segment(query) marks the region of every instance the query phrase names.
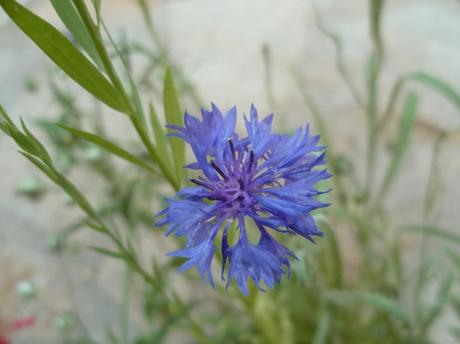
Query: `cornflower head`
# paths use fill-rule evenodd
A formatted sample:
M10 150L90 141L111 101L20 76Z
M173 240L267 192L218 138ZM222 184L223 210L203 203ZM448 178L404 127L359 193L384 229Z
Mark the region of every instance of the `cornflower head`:
M199 171L200 175L189 180L195 185L183 188L172 198L167 199L168 206L157 214L160 218L156 226L168 225L166 236L172 233L186 237L185 248L167 254L188 259L178 270L183 271L196 265L204 284L207 280L214 289L211 265L214 255L216 238L220 231L222 259L221 277L224 281L226 272L227 288L234 279L240 290L247 295L248 291L247 279L251 278L257 287L263 291L262 282L271 289L285 274L290 275L290 258L297 259L293 253L274 238L273 232L299 235L313 242L313 236L323 236L310 213L314 210L329 205L316 199L316 196L329 191L317 191L315 184L331 176L327 170L315 168L325 164L325 147L319 146L319 135L310 136L309 126L297 129L293 135L276 134L271 132L273 114L259 121L256 107L251 106L249 119L244 118L247 135L241 139L235 131L237 115L236 107L231 108L225 115L212 103L211 111L201 110L202 121L186 112L184 118L184 127L170 125L166 126L173 131L170 135L184 140L189 144L197 160L185 167ZM253 228L257 232L255 243L251 239L254 235L248 236L248 230ZM238 236L235 245L230 243L229 236Z

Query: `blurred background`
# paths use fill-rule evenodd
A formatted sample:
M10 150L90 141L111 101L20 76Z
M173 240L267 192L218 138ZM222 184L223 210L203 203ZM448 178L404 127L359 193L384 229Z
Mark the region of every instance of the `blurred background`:
M184 97L183 106L196 115L200 105L207 106L213 101L224 109L236 104L240 113L248 112L251 102L264 114L275 112L275 127L280 131L290 132L307 122L312 122L314 132L320 131L304 96L314 99L328 130L336 154L343 157L345 166L355 175L347 181L351 190L365 178L366 144L366 115L350 93L336 66L337 52L332 41L318 28L318 20L340 39L344 63L357 94L366 92L365 70L372 43L369 37L369 2L362 0L339 1L335 0L251 0L160 0L148 1L157 37L168 58L179 72ZM75 232L64 250L56 249L60 243L58 234L81 217L81 213L25 159L18 152L14 142L5 135L0 135L0 323L33 315L38 319L33 326L15 334L13 343L76 343L88 333L96 343L110 343L110 330L118 331L120 301L119 292L124 270L121 262L100 256L86 247L102 241L98 235L86 230ZM430 218L438 226L459 233L460 217L460 111L441 95L414 82L408 89L418 93L420 102L413 128L401 166L384 206L393 226L422 221L433 156L433 148L441 132L448 131L437 151L436 184ZM44 142L52 142L53 138L42 121L56 122L70 110L65 98L69 94L80 107L89 112L101 111L104 132L134 148L134 135L123 117L106 109L98 110L90 98L64 77L39 49L0 10L0 104L11 114L22 117ZM385 2L381 25L385 48L385 63L381 74L379 91L382 110L398 76L423 70L437 76L456 90L460 90L460 2L455 0L389 0ZM101 1L105 23L117 41L136 42L139 46L151 44L151 35L143 20L143 14L135 0ZM97 200L105 181L82 163L69 169L69 175L90 198ZM400 104L382 134L381 153L376 164L376 178L382 178L390 157L391 145L399 123ZM129 305L129 336L132 342L151 325L144 315L145 303L133 296ZM459 343L449 332L450 325L458 323L453 313L447 312L436 324L428 343ZM21 2L62 31L67 31L48 0L32 0ZM161 257L175 245L144 230L143 251ZM342 243L342 251L352 269L355 256L348 226L331 226ZM201 287L197 275L186 284L172 272L172 283L185 295L193 294L198 285L200 294L214 293ZM404 243L405 263L409 268L418 264L419 238L408 238ZM190 337L185 329L179 328L164 338L167 343L201 342ZM132 56L132 68L140 77L149 70L144 58ZM159 93L155 84L163 75L152 67L148 73L153 81L145 87L146 92ZM97 160L100 152L87 148L77 154L79 161ZM63 166L71 166L74 156L61 154ZM143 292L141 283L133 281L132 294ZM291 342L309 343L308 339L296 339ZM428 290L427 295L436 295L437 290ZM247 342L230 338L227 342ZM210 300L207 308L216 308ZM159 206L152 206L152 215Z

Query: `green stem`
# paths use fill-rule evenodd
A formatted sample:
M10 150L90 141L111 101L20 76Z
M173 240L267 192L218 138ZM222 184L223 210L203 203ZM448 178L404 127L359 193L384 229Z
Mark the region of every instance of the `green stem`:
M116 89L120 92L127 107L127 113L139 136L150 155L158 165L164 176L177 192L180 188L179 184L171 174L168 168L160 158L148 136L141 124L137 115L131 104L131 102L121 81L114 67L107 51L104 45L99 31L93 22L86 6L83 0L73 0L74 3L83 21L87 27L94 42L108 76Z
M424 200L423 223L426 229L425 229L421 239L421 243L419 251L419 265L416 274L416 283L414 295L414 306L415 316L419 323L423 322L423 308L422 299L423 285L426 279L427 275L426 267L429 262L429 256L427 253L429 246L429 237L427 234L427 230L429 229L432 206L431 202L434 202L434 196L433 191L435 188L437 172L439 152L442 144L446 136L446 132L441 132L437 138L433 150L429 176Z
M383 0L370 0L370 28L373 50L371 54L368 81L368 100L367 105L368 125L367 160L367 173L364 190L364 194L369 205L370 204L371 190L374 183L374 180L377 157L378 129L378 124L379 108L378 103L379 79L383 63L384 55L383 45L381 37L380 26L380 22L383 3Z

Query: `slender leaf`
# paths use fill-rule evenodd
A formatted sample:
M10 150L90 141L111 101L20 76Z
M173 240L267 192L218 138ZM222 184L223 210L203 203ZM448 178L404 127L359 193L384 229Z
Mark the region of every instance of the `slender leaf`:
M93 0L93 4L96 14L97 26L99 26L101 24L102 20L101 13L102 15L102 1L100 0Z
M171 69L167 68L165 73L163 94L164 110L166 119L168 124L177 125L181 126L183 124L182 113L179 101L172 74ZM185 147L183 141L171 136L170 141L174 159L176 175L180 178L183 174L183 167L185 163ZM182 178L178 179L182 181Z
M29 153L24 151L20 151L20 153L24 156L30 161L39 169L50 179L54 182L57 183L58 180L51 169L39 159L33 155Z
M70 0L50 0L55 10L70 33L82 48L91 58L98 66L102 66L96 47L87 29L75 8Z
M25 34L36 43L38 47L44 51L50 58L54 62L70 77L85 89L107 105L121 112L126 112L127 104L124 103L120 94L98 69L62 34L49 23L34 14L14 0L0 0L0 5L8 15Z
M22 118L20 118L21 125L24 131L30 142L34 145L36 149L39 153L40 157L46 164L50 165L53 163L52 162L51 158L46 149L43 145L30 131L25 124Z
M14 125L13 121L10 118L2 106L0 104L0 114L9 125Z
M439 78L426 72L414 72L397 79L392 89L384 114L379 123L379 128L382 129L389 121L393 114L400 95L405 85L409 82L414 81L422 84L443 95L446 99L450 101L453 106L456 107L460 115L460 93L448 84Z
M421 83L425 85L438 92L445 97L460 111L460 94L449 85L445 82L439 78L424 72L417 72L410 75L408 79Z
M379 195L379 200L382 200L389 189L399 168L404 153L408 145L410 135L416 114L418 98L413 94L409 94L405 103L403 112L399 126L399 130L394 147L393 148L392 157L381 187Z
M92 133L69 127L59 124L55 124L58 126L68 131L78 137L84 140L92 143L123 159L150 171L156 174L158 173L146 162L123 149L114 143L110 141Z
M81 192L77 189L73 183L72 183L65 177L57 171L53 170L54 173L57 179L57 184L72 198L74 202L78 204L82 210L83 210L92 218L97 220L98 218L95 210Z
M369 5L370 14L370 19L371 29L370 27L371 38L373 42L376 47L376 49L380 51L379 54L383 54L383 44L381 34L381 27L382 9L384 4L384 0L369 0L370 6Z
M107 256L119 259L123 259L125 257L122 253L110 250L102 247L94 246L92 246L88 247L99 253Z

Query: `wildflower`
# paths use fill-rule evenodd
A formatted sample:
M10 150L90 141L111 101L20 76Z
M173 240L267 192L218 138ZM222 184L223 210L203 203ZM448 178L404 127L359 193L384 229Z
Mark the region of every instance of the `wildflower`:
M296 258L293 253L274 238L271 231L299 235L311 241L313 237L322 235L310 213L314 210L329 205L314 198L323 193L316 189L315 184L331 176L326 169L315 169L325 164L325 148L318 145L319 135L310 136L309 125L299 129L291 136L271 133L273 114L259 121L256 108L252 106L250 110L250 119L244 118L247 135L241 139L235 131L237 112L234 106L224 115L213 103L211 111L202 110L202 121L186 113L184 117L185 126L167 126L174 131L171 135L182 139L190 145L197 161L185 167L202 172L201 176L189 180L196 186L187 187L179 191L174 198L167 199L168 207L157 214L161 217L156 226L168 225L166 233L186 237L186 248L168 254L188 259L179 269L179 272L196 266L204 283L208 282L214 287L211 265L214 255L216 238L221 231L222 271L221 277L224 281L227 262L227 288L234 279L243 294L248 294L247 279L251 278L259 289L263 290L262 283L271 288L282 279L283 275L290 273L290 258ZM258 242L252 242L248 236L251 222L258 233ZM229 244L229 236L235 233L239 237L234 245Z

